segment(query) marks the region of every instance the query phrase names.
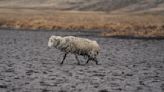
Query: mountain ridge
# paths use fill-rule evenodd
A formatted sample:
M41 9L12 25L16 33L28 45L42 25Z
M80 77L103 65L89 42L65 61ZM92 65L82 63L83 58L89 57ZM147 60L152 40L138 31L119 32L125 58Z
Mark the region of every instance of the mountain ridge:
M23 8L49 8L59 10L70 10L87 11L99 11L112 12L116 13L123 12L163 12L164 10L164 0L0 0L0 7L12 7Z

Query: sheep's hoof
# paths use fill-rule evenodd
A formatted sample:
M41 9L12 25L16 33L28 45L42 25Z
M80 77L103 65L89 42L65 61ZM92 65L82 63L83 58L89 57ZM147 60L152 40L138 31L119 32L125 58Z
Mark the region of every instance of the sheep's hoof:
M63 65L63 63L60 63L60 65Z
M101 65L103 64L97 63L95 64L97 65Z
M96 65L102 65L100 63L96 62Z

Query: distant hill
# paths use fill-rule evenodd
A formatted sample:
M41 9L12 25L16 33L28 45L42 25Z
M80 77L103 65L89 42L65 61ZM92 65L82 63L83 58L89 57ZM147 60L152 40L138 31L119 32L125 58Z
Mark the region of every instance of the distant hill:
M130 12L137 12L150 13L148 12L157 13L163 13L164 11L164 0L0 0L0 7L4 7L13 8L13 7L18 8L48 8L52 9L67 10L73 10L90 11L103 11L115 13Z

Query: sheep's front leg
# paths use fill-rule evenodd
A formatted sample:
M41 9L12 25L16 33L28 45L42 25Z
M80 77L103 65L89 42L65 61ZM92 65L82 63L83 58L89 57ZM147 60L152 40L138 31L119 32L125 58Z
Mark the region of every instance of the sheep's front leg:
M60 64L63 64L65 59L66 59L67 53L65 53L62 61Z
M78 65L80 65L80 61L76 53L75 56L75 57L78 62Z
M84 64L88 64L88 62L92 59L88 58L87 62Z

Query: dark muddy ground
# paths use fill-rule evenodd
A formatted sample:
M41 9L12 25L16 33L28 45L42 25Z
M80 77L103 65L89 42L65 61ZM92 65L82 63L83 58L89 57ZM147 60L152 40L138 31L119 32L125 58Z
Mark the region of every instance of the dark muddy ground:
M110 38L96 37L96 33L88 32L90 33L82 32L53 31L25 31L7 30L1 29L0 32L0 92L164 92L164 40L160 40L128 39L122 39ZM100 45L102 49L100 54L98 58L101 64L102 65L96 65L93 61L86 65L77 65L77 61L75 60L74 55L70 54L67 58L65 63L62 66L59 64L62 58L60 50L53 49L47 50L47 42L50 35L74 35L82 37L86 37L92 39L97 40Z

